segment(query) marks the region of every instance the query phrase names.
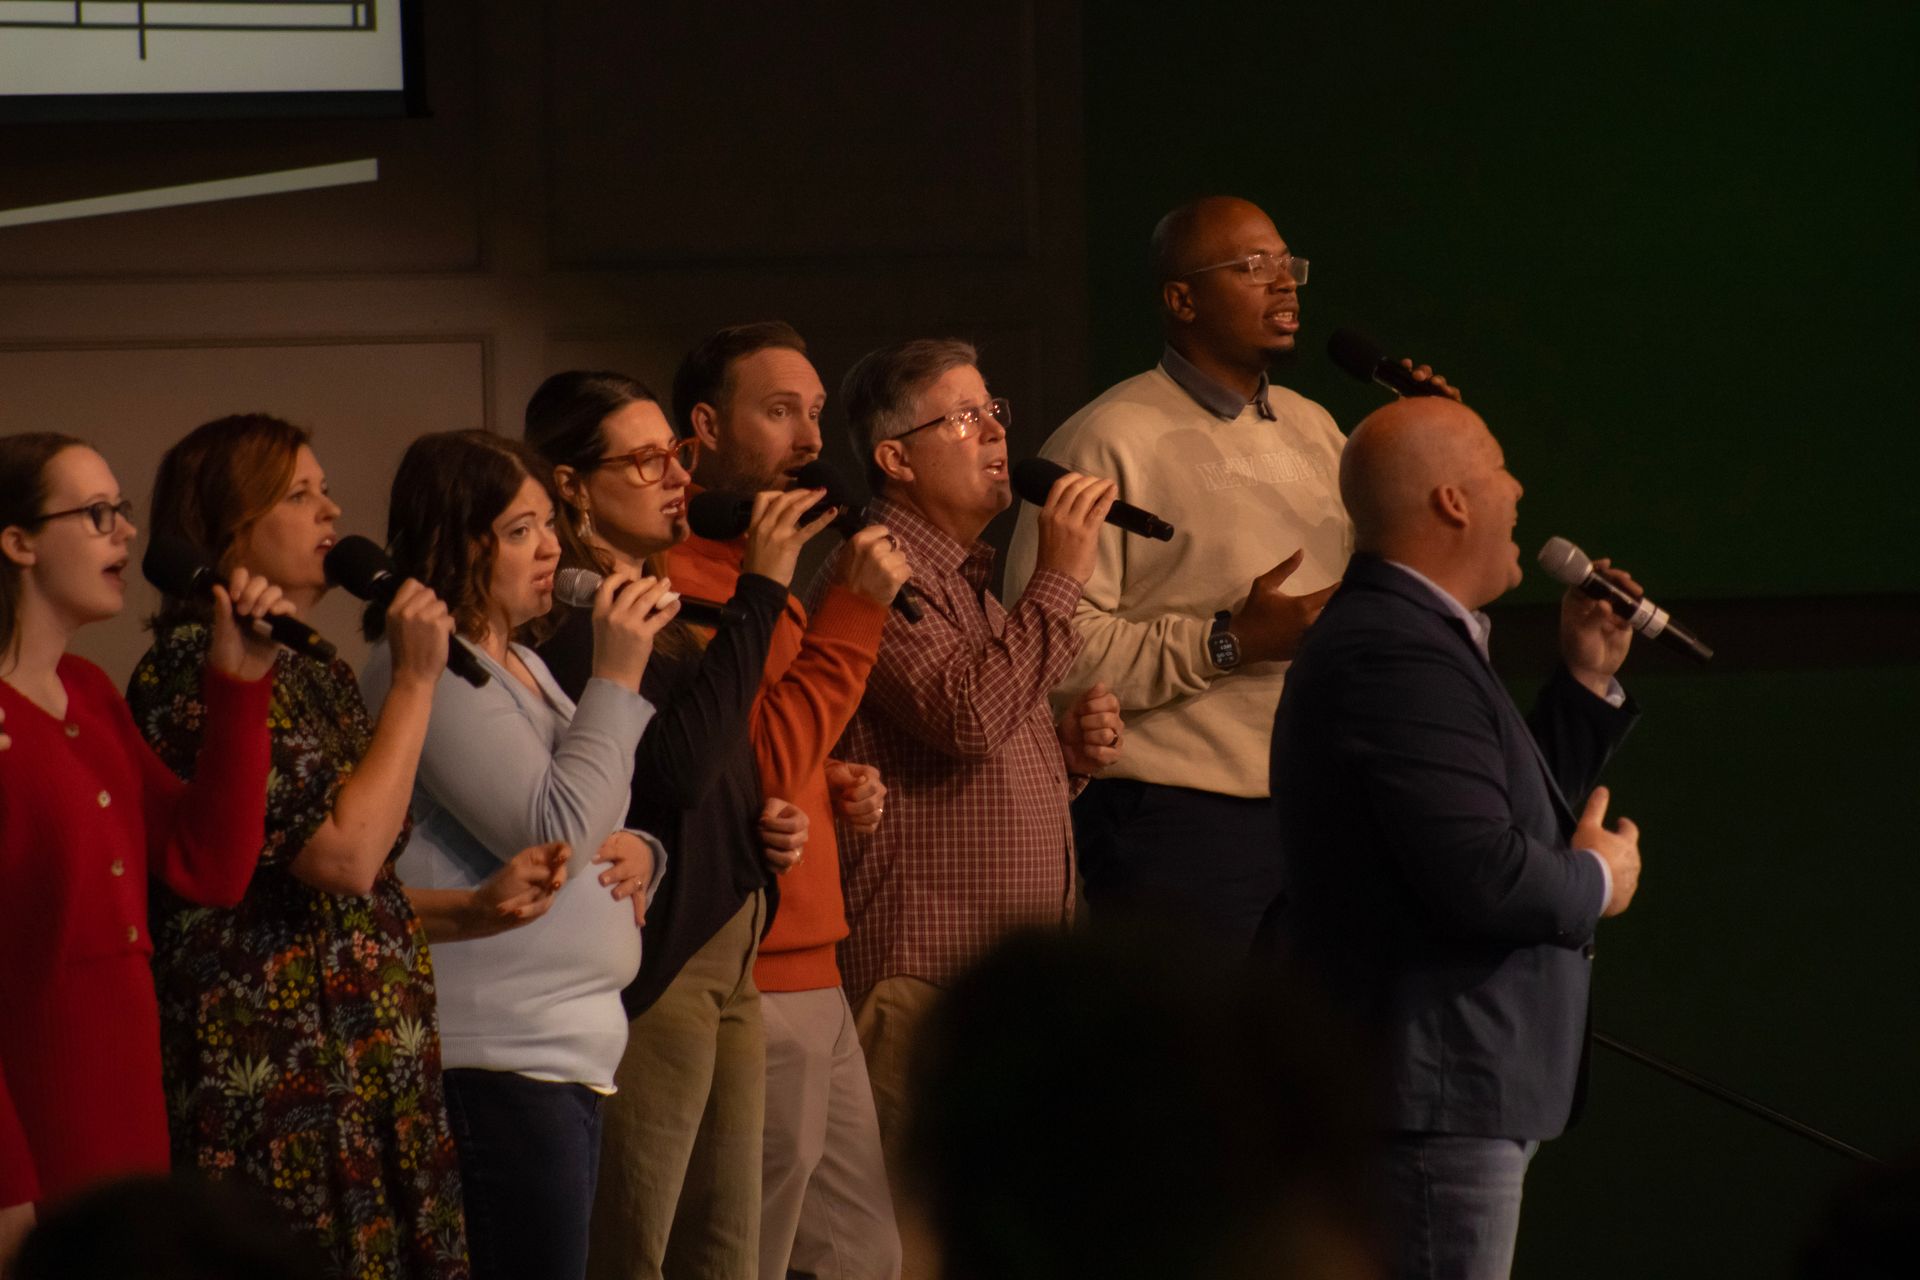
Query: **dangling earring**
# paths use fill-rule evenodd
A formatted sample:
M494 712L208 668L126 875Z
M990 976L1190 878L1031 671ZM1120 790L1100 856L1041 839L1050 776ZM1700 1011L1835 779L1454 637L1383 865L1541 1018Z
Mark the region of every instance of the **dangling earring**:
M584 507L576 508L579 516L579 533L582 540L589 542L593 541L594 533L590 511Z

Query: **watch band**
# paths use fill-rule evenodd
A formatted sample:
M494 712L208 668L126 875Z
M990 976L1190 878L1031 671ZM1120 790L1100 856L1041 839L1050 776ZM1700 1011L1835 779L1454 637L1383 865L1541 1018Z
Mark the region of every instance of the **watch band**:
M1241 663L1241 652L1238 638L1228 629L1233 615L1227 610L1220 610L1215 614L1207 643L1209 658L1217 668L1226 671L1236 668Z

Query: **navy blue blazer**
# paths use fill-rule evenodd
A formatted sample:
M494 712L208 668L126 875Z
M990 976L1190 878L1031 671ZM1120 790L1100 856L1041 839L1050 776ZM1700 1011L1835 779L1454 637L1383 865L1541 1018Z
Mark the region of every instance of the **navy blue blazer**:
M1360 554L1304 642L1287 676L1273 735L1270 775L1291 889L1277 922L1296 956L1360 1022L1384 1056L1391 1128L1543 1140L1566 1128L1584 1063L1593 936L1605 882L1595 858L1569 846L1579 805L1638 713L1611 707L1560 670L1545 686L1530 723L1522 716L1458 619L1420 583L1378 557Z

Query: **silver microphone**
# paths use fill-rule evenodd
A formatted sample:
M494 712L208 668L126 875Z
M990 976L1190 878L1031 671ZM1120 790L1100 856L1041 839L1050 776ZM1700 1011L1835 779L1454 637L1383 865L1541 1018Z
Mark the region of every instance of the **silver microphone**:
M1592 598L1603 601L1636 632L1650 639L1657 639L1702 662L1712 660L1713 650L1645 596L1635 596L1594 570L1591 558L1567 539L1556 536L1548 540L1538 553L1537 562L1552 577Z
M669 591L662 596L662 605L678 599L680 603L679 619L698 625L715 627L744 621L745 612L731 603L720 603ZM556 599L572 607L590 609L604 579L603 575L592 570L574 567L561 569L556 572L553 591Z

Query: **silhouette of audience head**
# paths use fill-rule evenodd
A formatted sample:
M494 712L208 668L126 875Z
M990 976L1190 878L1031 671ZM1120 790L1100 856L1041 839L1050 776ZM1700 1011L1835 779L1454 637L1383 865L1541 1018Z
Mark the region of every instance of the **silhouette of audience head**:
M949 989L919 1047L909 1144L914 1182L941 1238L947 1280L1061 1277L1378 1277L1363 1074L1334 1023L1297 984L1231 956L1210 954L1193 936L1131 925L1072 935L1018 935L999 947Z

